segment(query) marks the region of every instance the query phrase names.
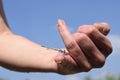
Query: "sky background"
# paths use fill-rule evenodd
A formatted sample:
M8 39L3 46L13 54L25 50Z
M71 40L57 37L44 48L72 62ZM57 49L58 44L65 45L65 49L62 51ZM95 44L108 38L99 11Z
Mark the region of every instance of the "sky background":
M0 77L3 78L10 80L23 80L27 79L34 80L82 80L85 76L89 75L95 78L104 77L107 73L116 75L120 75L120 26L120 0L3 0L5 12L7 17L8 22L12 31L16 34L23 36L35 42L45 46L56 48L64 47L64 45L60 37L56 27L56 21L59 19L64 19L66 22L71 32L74 33L80 25L88 24L92 24L98 22L108 22L111 28L111 31L108 37L111 41L114 49L112 54L107 58L106 63L103 68L99 69L94 69L87 73L81 73L73 75L64 76L52 73L22 73L10 71L0 67Z

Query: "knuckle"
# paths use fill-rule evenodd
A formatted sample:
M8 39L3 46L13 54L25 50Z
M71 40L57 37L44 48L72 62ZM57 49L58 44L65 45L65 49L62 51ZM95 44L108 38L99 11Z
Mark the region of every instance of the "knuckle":
M104 53L106 57L110 55L111 54L113 50L112 47L110 47L105 50L107 51L104 51Z
M83 39L84 39L88 36L87 35L82 33L81 35L80 33L80 38Z
M87 39L87 35L83 33L79 33L75 35L75 39L78 44L79 44L86 40Z
M66 48L69 50L73 49L77 46L76 45L75 41L71 41L71 42L68 43L70 44L66 44Z
M106 35L110 32L110 28L108 23L103 22L101 23L95 23L94 26L96 26L100 32L101 32L105 35Z
M86 34L89 35L91 35L95 33L96 29L97 28L91 27L89 27L87 31L86 29Z
M84 71L87 72L88 72L93 68L90 66L86 66Z
M75 39L79 37L80 35L80 33L76 33L74 34L73 35L73 36Z
M104 22L102 22L101 25L105 26L109 31L110 29L109 24Z
M103 53L106 54L106 57L111 54L113 50L112 45L110 41L109 40L107 44L106 42L106 46L105 49Z
M105 62L105 57L101 57L103 58L99 58L96 62L95 68L96 66L96 68L100 68L104 66Z
M82 33L82 34L79 35L78 42L83 41L87 38L87 35Z
M108 51L109 54L112 53L113 50L112 46L109 46Z
M104 34L108 34L110 32L110 28L108 24L106 23L102 23L100 24L104 27L103 30Z
M85 63L84 62L83 67L84 72L88 72L92 69L92 65L88 62L89 63Z
M78 32L85 33L87 32L90 26L91 25L83 25L78 28Z

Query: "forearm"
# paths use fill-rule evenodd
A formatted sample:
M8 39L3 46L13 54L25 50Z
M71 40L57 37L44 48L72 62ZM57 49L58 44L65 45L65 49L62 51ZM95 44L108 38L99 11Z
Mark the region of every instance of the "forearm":
M34 43L31 41L22 37L14 35L6 35L8 36L1 37L0 42L0 64L5 67L13 70L27 72L25 71L32 72L37 71L52 72L56 72L57 70L57 65L54 59L55 59L55 58L59 53L57 51L50 49L45 48L35 43Z
M2 4L2 0L0 0L0 65L4 67L8 68L12 70L27 72L32 72L37 71L56 72L57 70L57 65L54 59L55 58L57 54L60 54L57 51L50 49L45 48L27 39L20 36L17 36L13 34L12 33L9 28L7 23L3 8Z

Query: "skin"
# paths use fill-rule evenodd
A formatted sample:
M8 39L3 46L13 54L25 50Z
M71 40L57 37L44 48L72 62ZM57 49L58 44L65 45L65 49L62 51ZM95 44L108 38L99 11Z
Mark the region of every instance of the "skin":
M109 33L110 29L108 24L106 23L96 23L92 25L84 25L79 27L77 31L73 34L71 34L63 20L58 20L57 24L58 30L64 43L66 47L64 50L66 51L66 54L61 54L61 52L57 51L56 50L47 48L40 45L27 39L22 36L14 34L9 28L9 27L6 20L2 6L2 0L0 0L0 65L8 69L16 71L25 72L53 72L65 75L68 74L78 73L81 72L85 72L89 71L94 68L99 68L103 66L107 57L112 51L112 47L110 42L107 38L106 35Z
M79 27L75 34L72 35L68 29L64 21L62 20L58 20L58 29L65 45L67 49L67 55L65 55L65 57L61 59L72 62L72 60L70 60L70 55L73 58L76 63L73 63L74 68L69 65L70 64L66 62L65 66L68 66L67 69L69 69L69 66L70 68L72 72L70 73L81 72L87 72L91 70L93 68L99 68L103 66L107 57L112 51L112 47L110 42L106 37L107 34L109 33L110 29L109 25L106 23L96 23L92 25L84 25Z

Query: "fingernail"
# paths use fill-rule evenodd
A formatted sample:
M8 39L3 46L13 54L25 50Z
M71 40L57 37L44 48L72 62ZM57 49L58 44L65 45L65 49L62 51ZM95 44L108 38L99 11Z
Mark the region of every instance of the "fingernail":
M58 27L61 26L65 25L65 24L64 20L59 19L57 22Z

